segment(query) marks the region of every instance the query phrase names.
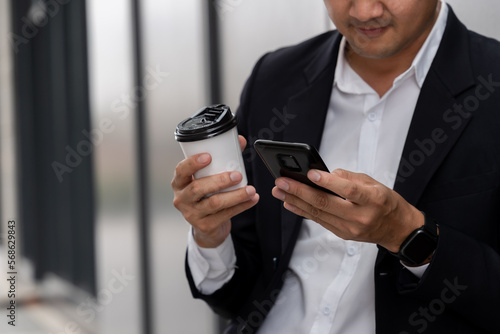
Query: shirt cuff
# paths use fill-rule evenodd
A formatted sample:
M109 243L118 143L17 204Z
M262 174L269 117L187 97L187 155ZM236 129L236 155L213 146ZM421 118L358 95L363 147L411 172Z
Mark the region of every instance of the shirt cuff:
M406 265L401 261L400 261L403 266L407 269L414 275L420 279L421 278L428 267L430 263L425 264L420 266L414 267L410 267Z
M194 239L191 227L188 233L188 251L187 258L189 267L196 287L201 293L209 295L219 289L232 278L236 267L236 256L232 239L230 234L222 244L215 248L203 248L199 246Z

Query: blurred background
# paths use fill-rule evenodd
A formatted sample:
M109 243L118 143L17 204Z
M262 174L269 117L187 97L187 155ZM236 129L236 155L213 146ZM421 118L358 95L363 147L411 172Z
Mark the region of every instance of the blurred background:
M91 334L220 333L220 321L204 303L192 299L184 275L184 257L188 226L172 204L171 178L182 153L173 136L174 126L203 106L223 102L236 111L240 92L254 64L263 53L304 40L332 28L321 0L141 0L0 0L0 325L0 333L37 334L87 333ZM497 0L448 0L467 27L500 40L498 20L500 4Z

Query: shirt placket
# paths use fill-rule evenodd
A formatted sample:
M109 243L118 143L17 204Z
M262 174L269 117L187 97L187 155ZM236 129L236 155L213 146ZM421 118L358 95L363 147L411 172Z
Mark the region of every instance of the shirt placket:
M338 308L339 302L352 279L356 271L361 254L362 245L353 241L344 241L345 250L340 268L338 274L328 287L320 303L316 317L310 332L312 334L325 334L330 333Z
M375 170L375 165L377 150L377 146L382 115L385 104L385 99L381 99L375 94L366 94L364 100L363 119L360 131L358 155L358 172L364 173L373 177Z

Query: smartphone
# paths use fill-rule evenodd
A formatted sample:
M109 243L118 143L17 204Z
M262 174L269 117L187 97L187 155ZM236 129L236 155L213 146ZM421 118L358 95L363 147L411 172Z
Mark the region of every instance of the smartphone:
M311 169L315 169L330 172L315 148L307 144L301 143L297 143L283 142L259 139L255 141L254 146L255 149L275 179L281 177L288 177L313 187L334 195L339 196L330 190L319 186L311 181L307 177L307 172Z

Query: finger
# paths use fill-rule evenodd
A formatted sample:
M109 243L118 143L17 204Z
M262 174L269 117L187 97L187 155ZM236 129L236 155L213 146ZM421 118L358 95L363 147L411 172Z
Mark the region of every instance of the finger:
M245 148L247 144L247 141L243 136L239 135L238 137L241 151L243 151Z
M309 213L309 216L319 219L327 219L329 214L330 215L344 219L347 219L355 204L345 200L337 196L329 194L324 191L316 189L297 181L286 178L280 178L276 180L276 186L271 193L278 199L293 205Z
M325 191L316 189L297 181L287 178L278 178L275 183L277 188L282 192L276 191L272 194L280 200L288 202L292 204L297 204L297 202L305 202L313 206L317 209L330 212L334 212L338 202L340 201L344 202L344 200L337 196L329 194Z
M251 199L255 197L256 191L253 186L246 186L246 187L231 191L218 193L211 196L203 199L194 205L195 209L205 213L205 215L212 215L238 205Z
M183 188L176 190L174 187L174 197L173 202L174 206L186 216L186 214L191 214L196 211L193 206L204 198L209 194L213 194L218 192L225 188L235 185L241 182L242 176L240 172L226 172L201 178L193 181ZM197 216L203 216L207 214L201 213Z
M349 201L360 204L366 204L369 198L368 193L371 190L368 188L377 182L365 174L358 173L354 173L344 170L338 169L330 173L318 170L310 170L307 175L310 180L320 186L331 190Z
M245 211L249 209L257 204L260 198L259 194L253 194L255 195L248 200L227 208L219 211L213 214L206 216L200 220L200 224L204 224L217 226L221 224L220 222L224 222Z
M230 172L225 172L209 176L203 177L193 181L185 187L184 196L189 197L192 203L199 201L208 195L211 194L217 193L232 186L234 186L241 182L242 178L243 178L241 173L237 171Z
M178 190L182 189L192 182L194 173L210 164L211 160L211 156L205 152L200 154L194 155L183 160L177 165L174 174L174 176L171 182L171 185L174 190Z
M374 242L370 235L366 234L366 230L364 225L352 220L323 211L319 211L308 203L298 200L295 205L288 202L284 202L284 207L291 212L307 219L314 221L344 240L352 240L368 242ZM356 205L345 201L343 202L352 205Z
M273 196L284 201L284 207L288 210L300 216L316 221L322 221L328 219L333 215L327 211L325 207L329 204L323 203L318 206L313 205L309 203L307 198L300 197L287 193L283 191L276 186L272 191Z
M203 198L198 201L194 201L191 199L182 198L176 199L178 201L173 203L183 214L185 219L190 223L196 227L196 222L208 216L216 214L231 207L238 205L255 197L256 193L254 186L247 186L242 188L231 191L214 194L212 196Z

